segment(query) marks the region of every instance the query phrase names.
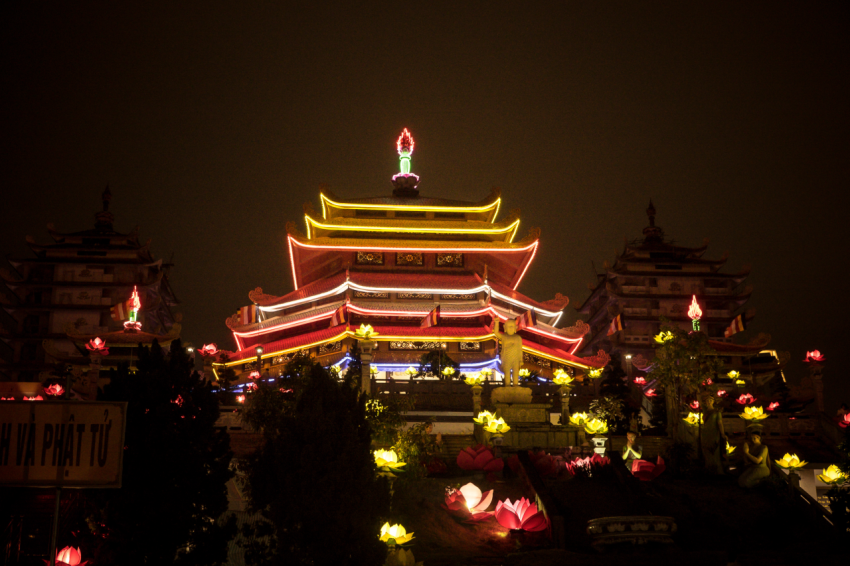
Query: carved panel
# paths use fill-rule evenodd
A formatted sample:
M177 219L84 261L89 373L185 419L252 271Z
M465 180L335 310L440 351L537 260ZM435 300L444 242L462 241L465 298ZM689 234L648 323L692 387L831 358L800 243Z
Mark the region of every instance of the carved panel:
M337 341L332 343L326 343L319 346L318 355L320 356L329 354L341 351L342 345L342 341Z
M543 368L551 369L552 363L550 360L538 357L528 353L524 351L523 356L523 363L532 363L537 365Z
M460 342L459 347L460 351L481 351L481 343L476 341L474 342Z
M390 341L390 350L435 350L440 349L444 350L447 349L447 343L443 342L427 341L429 342L399 341Z
M403 253L396 253L396 265L401 266L406 266L410 265L417 266L423 266L423 253L405 252Z
M356 264L363 265L383 265L384 261L383 252L374 252L372 251L368 252L358 251L356 255Z
M385 292L376 293L372 293L360 291L354 291L354 298L385 299L389 298L389 293Z
M441 295L441 299L446 300L474 300L477 296L474 294L445 294Z
M397 299L410 299L429 300L433 300L433 295L424 293L413 293L401 292L397 294Z
M463 253L437 253L437 267L463 267Z
M309 355L309 349L303 349L297 352L291 352L291 353L278 356L272 358L272 365L279 365L288 363L298 354Z

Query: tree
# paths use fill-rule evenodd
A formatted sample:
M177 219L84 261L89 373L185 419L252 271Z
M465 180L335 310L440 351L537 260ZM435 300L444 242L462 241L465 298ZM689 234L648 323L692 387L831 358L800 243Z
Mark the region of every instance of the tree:
M131 373L125 364L111 372L111 382L104 390L100 400L127 401L125 446L121 488L112 490L86 490L92 546L97 564L135 565L142 564L214 565L226 562L228 541L235 535L235 520L218 521L228 508L226 483L233 475L229 468L231 457L228 434L214 426L219 414L218 402L210 383L202 381L180 341L176 339L167 353L156 341L150 348L139 346L138 370Z
M656 350L654 363L649 375L663 387L665 395L668 435L677 440L684 440L679 416L684 397L688 395L698 396L701 384L708 378L715 378L720 368L720 362L715 352L708 343L708 336L704 333L697 331L688 332L670 325L662 318L660 342Z
M619 353L614 353L600 385L600 394L603 399L608 398L621 402L621 413L618 417L615 411L607 411L609 424L616 432L624 433L630 429L630 419L640 414L640 406L633 401L632 389L629 385L627 374L623 371Z
M371 445L371 429L366 418L366 396L347 381L338 382L322 366L301 364L297 372L299 385L292 394L282 393L278 387L261 384L251 397L245 418L253 427L262 431L264 443L244 464L250 512L260 512L264 520L247 528L243 534L252 538L246 544L246 562L257 565L300 564L381 565L386 558L386 545L379 540L380 527L389 510L389 492L385 479L377 476Z
M423 376L429 373L440 379L445 379L460 378L459 364L452 359L445 351L439 349L427 352L421 356L418 376ZM447 367L451 367L455 369L455 375L447 378L441 371Z

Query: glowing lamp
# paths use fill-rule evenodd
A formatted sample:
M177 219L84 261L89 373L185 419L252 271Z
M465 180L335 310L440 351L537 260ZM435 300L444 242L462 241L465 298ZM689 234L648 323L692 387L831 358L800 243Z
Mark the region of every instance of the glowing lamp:
M545 515L537 509L536 504L530 503L525 497L512 503L509 498L502 502L498 502L495 511L495 516L498 523L505 528L513 530L522 530L532 532L541 531L546 529L548 524Z
M739 396L736 400L737 403L743 405L748 405L754 403L756 399L751 394L747 393L748 394L743 394Z
M484 377L479 374L477 375L473 375L467 376L464 381L467 385L474 386L481 386L484 381Z
M484 427L484 430L492 434L503 434L508 432L511 427L506 424L503 418L494 418L490 419Z
M359 328L355 331L355 335L358 339L367 340L374 336L378 336L378 333L374 331L373 326L365 324L361 324Z
M213 344L204 344L202 348L198 351L202 357L207 357L216 355L219 351L216 344L212 343Z
M53 396L60 396L64 394L65 390L60 384L55 383L44 389L45 394Z
M412 377L418 374L418 369L417 371L413 366L409 367L405 370L405 374L409 377Z
M693 426L698 426L703 424L703 415L700 413L696 413L690 412L687 417L683 419L688 425Z
M633 381L634 381L634 383L641 386L646 385L646 379L643 377L636 377Z
M407 464L404 462L399 462L396 452L392 450L375 450L373 453L377 468L385 472L399 471L397 470Z
M450 377L452 377L456 372L456 370L452 367L450 366L446 366L448 367L443 368L441 372L443 376Z
M387 521L381 528L380 540L392 546L405 544L414 538L412 533L407 533L405 528L400 524L395 524L391 526Z
M242 404L244 403L246 398L245 395L240 395L236 397L237 404L238 403Z
M478 487L471 483L470 482L458 489L447 489L446 497L442 507L447 510L462 515L469 516L476 521L485 519L493 514L486 512L487 507L491 504L493 496L493 489L483 493Z
M256 370L253 371L252 370L248 376L249 379L259 379L261 376L260 372Z
M598 418L594 418L584 423L585 430L588 434L597 435L606 434L608 431L608 426L606 422Z
M55 562L56 566L84 566L89 561L82 561L81 553L79 548L67 547L57 551Z
M491 420L495 418L495 415L494 415L488 411L479 412L478 416L473 418L473 421L481 425L485 425Z
M737 447L731 446L727 440L726 447L726 454L729 455L733 454Z
M699 401L693 400L689 405L692 409L697 410L699 410L700 405Z
M582 426L588 421L588 417L587 413L580 413L578 412L571 415L570 414L569 421L573 426Z
M132 304L132 309L129 313L129 320L124 323L125 330L132 331L138 331L142 325L137 319L138 312L141 308L141 304L138 292L135 285L129 302Z
M690 305L688 311L688 316L692 319L693 331L699 331L700 327L700 320L702 316L702 311L697 302L695 295L693 295L692 303Z
M650 398L655 397L657 396L656 389L654 388L650 388L652 389L649 389L644 393L646 397Z
M574 381L574 378L570 376L567 372L562 369L555 370L553 381L554 383L560 386L566 386L570 384Z
M772 402L768 405L767 410L772 411L773 411L779 407L779 403L777 402Z
M728 377L733 380L737 380L740 376L740 372L739 372L735 370L730 370L727 374Z
M790 470L794 470L802 467L808 464L808 462L800 460L796 454L790 454L786 453L781 460L775 460L776 464L780 467L784 469Z
M842 428L847 428L850 424L850 413L843 415L841 420L838 425Z
M747 385L745 384L747 383L743 380L740 380L740 379L735 381L735 385L739 387Z
M727 391L725 390L719 390L718 389L717 394L719 397L723 397L727 395Z
M524 368L523 368L519 370L519 377L526 378L530 376L530 372L528 369Z
M808 363L815 362L815 363L824 362L825 358L818 349L813 351L806 351L806 357L804 361Z
M93 353L95 353L104 356L108 355L108 349L105 342L98 337L95 337L86 344L86 349Z
M414 140L407 128L404 128L397 141L397 150L400 157L400 171L402 175L410 174L410 157L412 154L414 147Z
M588 375L591 379L595 379L600 377L602 374L602 369L598 368L593 368L588 371Z
M483 369L479 372L482 377L488 380L493 376L493 370L489 369Z
M256 383L247 383L245 386L245 390L249 392L251 392L257 390L258 388Z
M764 413L762 406L755 407L751 406L745 406L743 412L739 416L739 417L749 421L757 422L766 419L769 415Z
M669 341L674 339L674 334L670 331L663 331L656 335L654 337L655 342L659 344L663 344Z
M831 465L822 472L824 473L817 476L822 482L831 485L839 485L847 481L847 475L843 472L835 465Z
M370 375L377 375L379 372L378 368L376 366L372 365L370 365Z

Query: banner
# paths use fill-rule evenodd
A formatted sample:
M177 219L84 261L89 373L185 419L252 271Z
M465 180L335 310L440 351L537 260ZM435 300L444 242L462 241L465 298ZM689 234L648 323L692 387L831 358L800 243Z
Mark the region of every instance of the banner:
M612 321L607 332L607 336L611 336L617 332L623 330L621 315L617 315Z
M126 403L65 401L1 401L0 406L0 485L36 487L120 488L124 446Z
M437 305L434 310L428 313L428 314L422 321L419 328L427 328L435 326L439 323L440 315L440 307L441 306Z

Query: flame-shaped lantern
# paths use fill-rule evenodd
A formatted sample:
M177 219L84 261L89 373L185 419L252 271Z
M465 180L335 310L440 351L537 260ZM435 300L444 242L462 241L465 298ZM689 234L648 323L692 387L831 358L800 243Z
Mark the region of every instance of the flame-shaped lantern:
M397 140L397 150L400 157L400 163L401 175L410 175L410 157L414 148L414 141L412 136L406 127Z
M128 302L132 304L132 309L129 314L129 320L124 324L125 330L134 331L138 331L142 325L137 320L138 311L140 310L141 304L136 285L134 287L133 292L129 301Z
M694 331L699 331L699 322L702 316L702 311L697 302L695 294L693 295L692 302L689 307L688 312L688 316L692 319L693 327Z

